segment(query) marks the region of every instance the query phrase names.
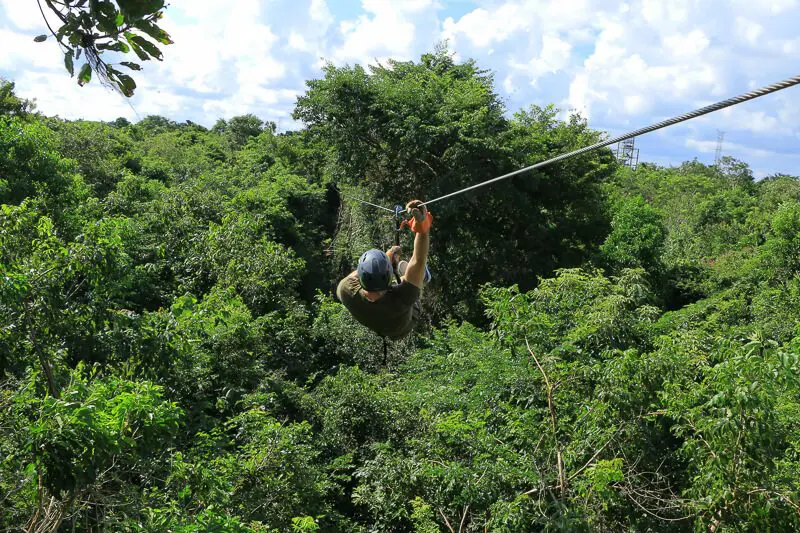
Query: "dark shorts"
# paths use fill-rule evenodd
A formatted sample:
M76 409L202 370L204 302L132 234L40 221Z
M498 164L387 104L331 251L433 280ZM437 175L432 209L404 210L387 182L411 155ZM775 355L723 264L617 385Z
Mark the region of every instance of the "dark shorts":
M421 315L421 302L419 298L418 300L416 300L412 307L412 321L416 323L419 319Z

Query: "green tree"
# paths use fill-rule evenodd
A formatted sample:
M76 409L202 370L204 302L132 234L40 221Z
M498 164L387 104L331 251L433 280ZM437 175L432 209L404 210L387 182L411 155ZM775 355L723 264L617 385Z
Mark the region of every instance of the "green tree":
M769 270L769 274L777 281L785 282L795 277L800 270L800 203L793 202L782 205L776 212L772 220L772 234L768 237L763 249L764 261Z
M18 391L0 396L5 431L0 448L17 452L7 456L2 469L11 474L12 492L28 498L15 498L19 514L27 512L28 516L16 523L20 527L24 524L44 530L58 530L62 522L83 523L88 527L106 525L100 518L109 509L118 512L124 507L133 512L138 511L126 492L132 470L146 477L146 465L165 453L175 433L182 413L176 405L163 399L160 388L150 383L100 376L95 371L87 372L80 364L70 375L59 398L39 394L34 373Z
M137 168L138 162L132 152L133 142L129 135L105 124L85 121L63 122L54 120L50 127L59 134L59 153L77 162L77 170L92 189L94 195L101 198L106 196L114 187L115 183L121 179L125 173Z
M33 112L36 108L35 101L30 100L18 97L15 93L15 83L10 81L0 78L0 116L13 116L24 117Z
M245 146L249 139L256 137L264 131L270 131L273 135L275 132L275 123L269 123L265 124L263 120L252 114L233 117L229 120L219 119L211 130L215 132L224 135L229 141L234 150L238 150Z
M50 129L38 122L24 122L17 118L0 117L0 203L18 204L27 198L37 197L46 203L52 214L58 216L68 207L75 204L85 191L81 190L83 183L76 175L74 161L65 159L58 151L58 139Z
M623 267L641 267L651 271L658 270L666 234L660 214L640 197L625 200L614 209L615 213L611 223L612 230L599 250L605 259L613 265Z
M414 197L430 199L597 140L598 135L576 116L565 123L555 119L555 110L533 110L508 121L503 104L494 91L492 76L470 60L458 64L443 47L412 62L390 61L388 66L373 66L368 73L361 67L325 67L323 79L308 81L308 92L299 98L293 117L306 123L312 136L323 139L330 147L329 165L337 182L360 185L377 203L391 206ZM481 320L475 297L475 288L484 282L519 283L529 288L538 274L547 274L558 266L575 266L602 239L604 224L602 192L598 186L613 170L610 153L602 152L498 184L485 194L469 194L432 206L435 218L431 264L444 273L427 292L426 301L442 315L449 314ZM383 246L391 241L391 223L377 230L385 236L374 245Z

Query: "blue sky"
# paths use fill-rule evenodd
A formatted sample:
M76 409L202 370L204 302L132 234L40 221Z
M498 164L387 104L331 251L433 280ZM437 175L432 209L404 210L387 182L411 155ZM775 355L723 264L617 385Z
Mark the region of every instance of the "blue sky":
M32 37L46 31L34 0L0 0L0 76L16 81L19 94L36 99L41 112L64 117L109 120L122 116L134 120L152 113L211 126L216 119L250 112L279 123L282 130L299 127L289 117L296 97L304 91L304 81L319 76L324 60L340 64L365 64L388 58L415 59L445 38L458 58L475 58L480 66L494 71L497 90L511 113L530 104L554 104L564 111L579 110L596 129L619 134L800 73L800 0L634 0L625 2L597 0L370 0L354 1L318 0L172 0L163 24L177 43L165 49L165 62L148 64L136 77L140 87L130 102L96 84L80 89L65 73L56 43L33 44ZM718 130L726 132L723 153L749 162L758 177L778 172L800 175L800 88L795 88L637 139L641 160L673 165L696 157L703 162L713 162Z

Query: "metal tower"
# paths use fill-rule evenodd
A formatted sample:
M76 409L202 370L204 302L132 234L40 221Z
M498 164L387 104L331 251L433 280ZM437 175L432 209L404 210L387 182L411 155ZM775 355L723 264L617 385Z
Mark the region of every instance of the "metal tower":
M719 165L721 157L722 152L722 148L725 132L720 130L718 130L717 144L716 148L715 159L715 165Z
M616 157L620 163L631 168L632 170L636 170L638 165L639 149L635 147L635 138L631 138L618 143L617 148Z

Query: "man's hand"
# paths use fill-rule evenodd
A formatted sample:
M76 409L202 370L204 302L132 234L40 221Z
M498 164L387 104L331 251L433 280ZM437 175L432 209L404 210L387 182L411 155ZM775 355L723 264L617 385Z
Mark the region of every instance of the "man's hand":
M406 206L406 210L414 217L411 228L416 232L414 243L414 251L402 280L409 282L421 290L423 288L424 276L429 248L429 243L430 215L427 209L420 200L411 200Z
M414 216L418 223L422 223L426 219L427 215L427 208L421 200L411 200L406 206L406 212Z
M394 268L396 268L401 258L401 253L402 251L400 246L395 245L390 248L386 253L390 260Z

